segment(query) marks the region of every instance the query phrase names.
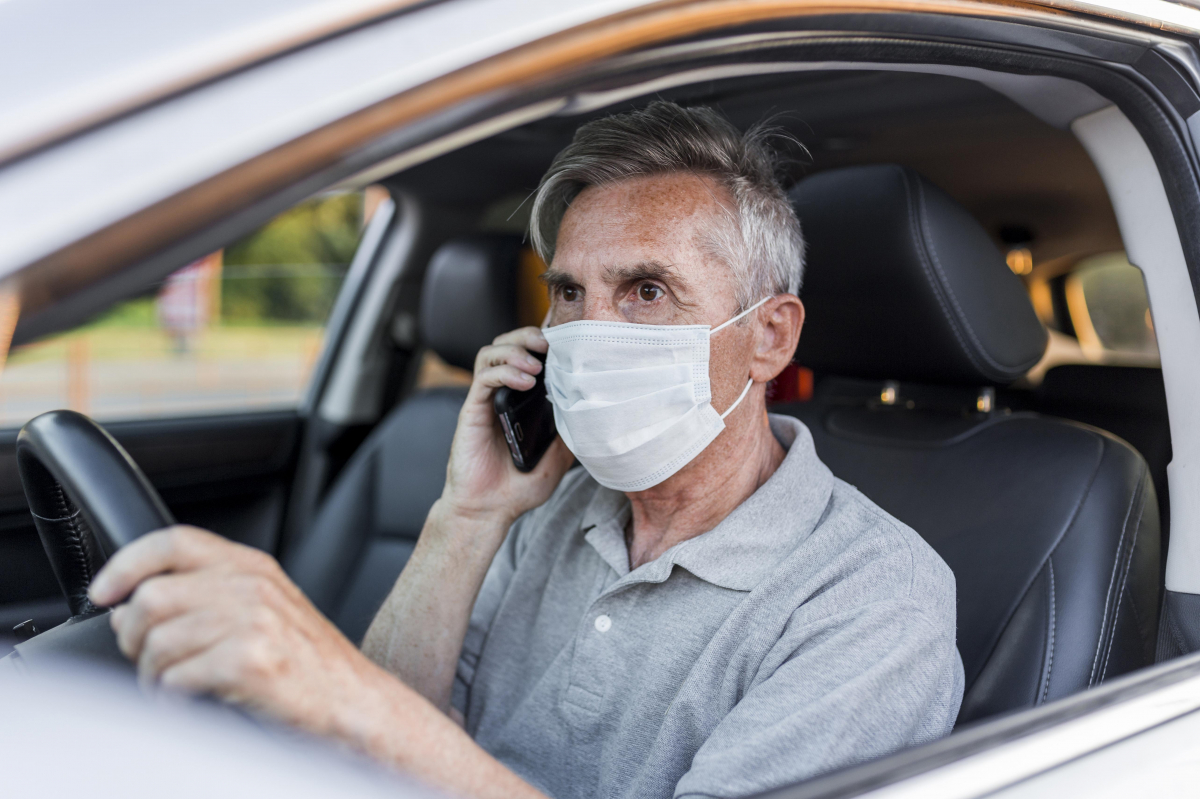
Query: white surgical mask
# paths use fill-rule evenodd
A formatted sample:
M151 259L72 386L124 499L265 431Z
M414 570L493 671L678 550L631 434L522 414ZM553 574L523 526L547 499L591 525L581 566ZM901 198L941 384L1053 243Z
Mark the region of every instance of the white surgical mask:
M601 321L578 321L542 329L549 344L545 380L559 434L575 457L600 484L617 491L640 491L663 482L696 457L725 427L723 420L744 399L754 381L749 380L738 399L721 415L712 407L709 376L710 337L771 299L767 297L714 329L706 325L665 326Z

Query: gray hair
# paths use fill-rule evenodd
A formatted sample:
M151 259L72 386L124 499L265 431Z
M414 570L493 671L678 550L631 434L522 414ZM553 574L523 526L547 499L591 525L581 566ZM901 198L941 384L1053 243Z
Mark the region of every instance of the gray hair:
M759 124L742 135L730 122L709 107L685 108L671 102L655 101L643 109L599 119L579 127L571 143L558 154L541 181L532 206L530 237L534 248L546 263L552 263L559 226L570 204L587 187L604 185L639 176L690 171L708 176L726 190L734 208L726 214L727 224L716 225L709 233L705 248L733 270L739 307L745 308L767 295L799 292L803 269L804 243L796 214L776 176L777 159L768 142L774 131Z

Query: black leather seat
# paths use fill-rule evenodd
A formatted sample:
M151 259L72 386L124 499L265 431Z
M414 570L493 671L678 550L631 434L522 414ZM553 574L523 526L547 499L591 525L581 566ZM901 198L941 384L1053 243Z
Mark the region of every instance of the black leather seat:
M286 556L283 566L307 595L351 640L359 641L411 554L430 507L442 492L451 442L466 389L455 387L419 390L386 417L360 447L334 483L306 535ZM516 288L520 237L490 236L449 241L430 260L423 287L420 314L422 342L450 365L472 370L475 354L498 334L517 327Z
M1167 542L1169 507L1167 471L1172 455L1165 389L1161 368L1071 364L1050 369L1034 393L1035 407L1039 412L1086 423L1113 433L1132 445L1147 461L1158 498L1164 549Z
M807 422L820 455L833 471L922 535L954 569L958 589L958 643L967 673L960 723L1062 697L1153 662L1159 602L1159 522L1153 484L1144 459L1125 442L1099 429L1038 415L988 407L996 387L1011 383L1039 360L1047 337L1022 287L984 231L956 202L912 171L888 164L823 172L801 182L791 193L810 247L803 297L809 312L796 359L819 374L813 401L777 407Z

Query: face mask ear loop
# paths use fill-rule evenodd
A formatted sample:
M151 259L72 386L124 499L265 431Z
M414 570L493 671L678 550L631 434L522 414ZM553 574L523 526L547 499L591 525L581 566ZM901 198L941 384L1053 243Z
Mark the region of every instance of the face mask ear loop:
M758 302L749 308L733 317L715 328L710 330L710 336L718 332L722 329L755 310L773 297L773 294L763 298Z
M726 411L719 415L722 420L728 416L740 403L748 393L754 381L750 379L737 399Z
M755 310L774 296L770 295L763 298L758 302L749 308L728 320L717 327L710 330L710 337L722 329ZM731 406L719 416L723 420L737 407L747 394L753 384L753 379L749 379L745 387L739 396Z

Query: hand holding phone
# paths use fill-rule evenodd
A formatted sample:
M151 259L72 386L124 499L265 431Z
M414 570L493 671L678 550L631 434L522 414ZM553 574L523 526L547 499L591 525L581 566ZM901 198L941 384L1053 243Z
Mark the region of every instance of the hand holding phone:
M543 369L535 378L535 386L523 392L503 386L495 392L493 402L495 411L500 421L515 467L522 472L529 472L534 469L557 435L552 406L547 396L545 381L545 354L530 352L543 363Z

